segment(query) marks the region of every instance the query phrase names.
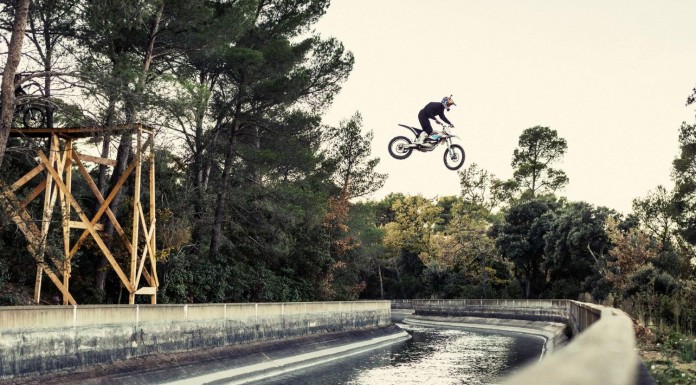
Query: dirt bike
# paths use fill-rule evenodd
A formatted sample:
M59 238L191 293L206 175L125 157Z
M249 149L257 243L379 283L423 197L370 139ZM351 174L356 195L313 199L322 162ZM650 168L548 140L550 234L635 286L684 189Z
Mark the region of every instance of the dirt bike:
M453 135L450 130L453 126L443 126L442 132L434 132L421 143L415 143L415 139L424 130L401 124L397 124L411 131L415 137L413 140L403 136L394 137L389 143L388 149L391 156L397 159L406 159L412 154L413 150L424 152L432 152L439 144L445 144L447 148L444 154L444 162L446 167L451 170L457 170L463 166L465 159L465 154L464 149L460 145L452 143L452 138L457 138L457 136Z

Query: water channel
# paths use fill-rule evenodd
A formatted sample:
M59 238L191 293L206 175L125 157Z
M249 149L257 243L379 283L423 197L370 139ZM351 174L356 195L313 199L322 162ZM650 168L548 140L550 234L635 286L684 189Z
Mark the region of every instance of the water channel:
M544 340L536 336L513 334L489 334L464 330L430 328L401 324L397 324L412 335L411 339L337 361L290 373L253 384L278 385L397 385L423 384L436 385L465 384L469 385L494 384L532 360L538 360L541 354Z

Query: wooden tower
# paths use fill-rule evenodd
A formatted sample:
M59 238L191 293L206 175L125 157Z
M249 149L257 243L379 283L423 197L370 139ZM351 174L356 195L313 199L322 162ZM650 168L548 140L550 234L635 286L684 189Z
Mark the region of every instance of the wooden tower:
M42 280L45 274L61 292L63 304L77 304L70 291L71 261L90 236L108 261L129 293L129 303L134 304L136 295L150 295L152 304L156 304L158 283L156 267L156 239L154 130L138 124L106 128L11 129L11 136L47 138L51 142L48 156L40 149L37 154L38 165L9 186L0 181L0 203L7 214L16 224L28 241L27 249L37 263L34 297L35 303L40 304ZM131 131L136 137L134 148L135 156L115 186L106 197L102 196L86 166L85 162L113 167L117 164L115 160L81 154L73 147L77 141L106 131L116 134ZM133 191L129 196L125 188L122 193L131 199L130 227L126 232L119 222L109 206L126 181L134 174L135 179ZM95 214L89 217L72 194L74 170L79 172L100 205ZM120 258L123 268L102 237L103 227L99 220L105 215L111 221L117 234L113 241L122 243L131 258ZM63 251L57 253L46 247L56 204L60 210ZM34 201L43 205L42 218L38 221L30 215L26 207ZM148 213L144 210L141 200L143 188L149 188ZM149 177L143 178L141 172L143 162L150 162ZM26 187L28 182L36 178L40 178L33 188Z

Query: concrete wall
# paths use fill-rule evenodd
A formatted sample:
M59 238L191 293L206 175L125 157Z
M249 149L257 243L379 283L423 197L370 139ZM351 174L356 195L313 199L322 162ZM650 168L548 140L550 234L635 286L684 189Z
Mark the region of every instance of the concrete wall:
M558 322L566 323L569 318L570 302L566 300L507 300L457 299L455 300L406 300L393 303L394 308L411 306L414 310L416 315L432 315L456 317L474 317L539 321Z
M212 347L302 336L323 333L356 330L390 325L390 304L387 300L358 302L223 304L183 305L128 305L0 307L0 378L49 372L91 364L104 363L156 353L170 353Z

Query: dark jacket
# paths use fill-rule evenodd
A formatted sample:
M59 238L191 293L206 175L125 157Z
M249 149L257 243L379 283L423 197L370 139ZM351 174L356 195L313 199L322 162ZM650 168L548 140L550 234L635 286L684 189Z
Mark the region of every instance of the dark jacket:
M439 102L431 102L426 105L419 113L419 117L421 116L425 117L429 119L435 119L436 116L440 117L444 122L451 125L452 123L445 117L444 112L445 108L443 104Z

